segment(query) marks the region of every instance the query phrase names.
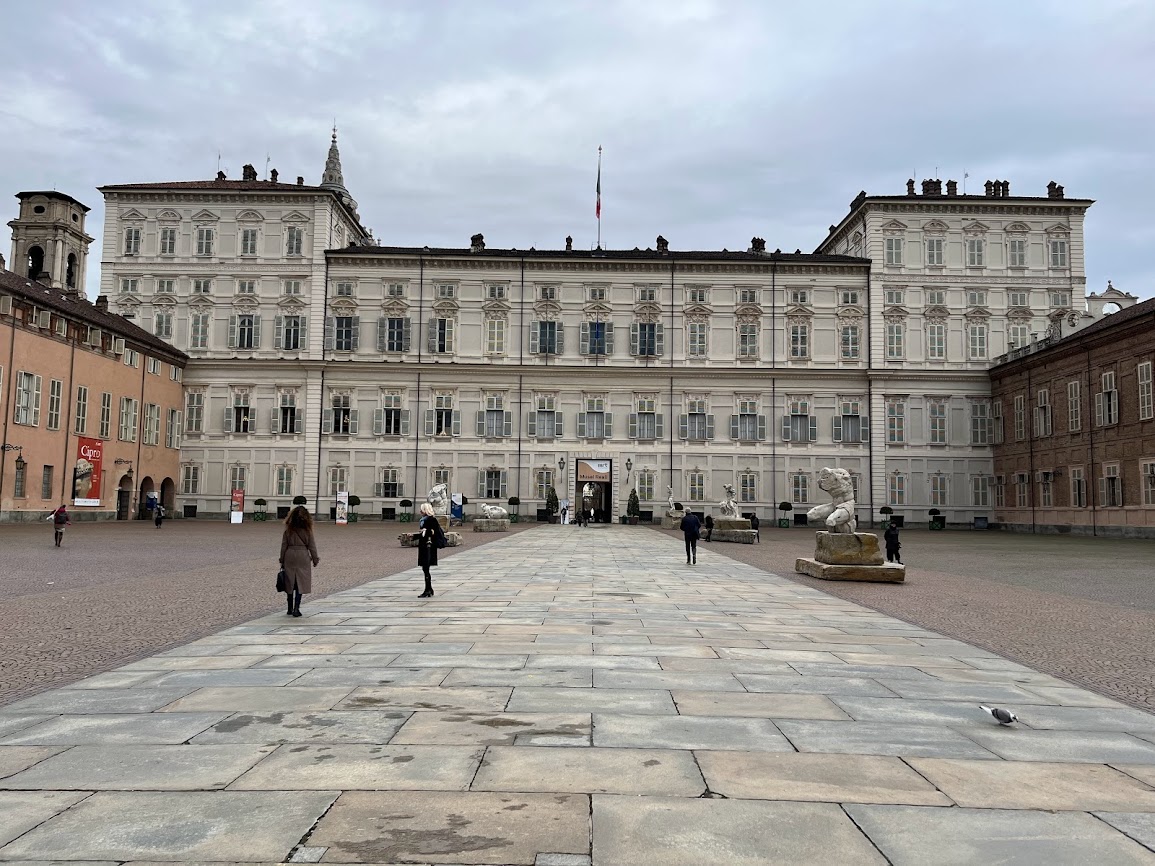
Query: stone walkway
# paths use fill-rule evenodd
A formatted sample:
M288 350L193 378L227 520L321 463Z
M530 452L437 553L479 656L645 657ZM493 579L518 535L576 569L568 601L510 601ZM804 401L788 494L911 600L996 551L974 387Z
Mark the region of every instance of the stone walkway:
M0 708L0 863L123 863L532 864L536 866L742 866L746 864L1155 863L1155 717L971 647L704 550L696 567L687 566L679 543L650 530L621 527L561 532L545 527L456 555L438 570L434 600L418 601L419 580L409 571L309 604L306 618L267 617L107 673ZM1023 721L1002 729L976 707L979 702L1008 707Z

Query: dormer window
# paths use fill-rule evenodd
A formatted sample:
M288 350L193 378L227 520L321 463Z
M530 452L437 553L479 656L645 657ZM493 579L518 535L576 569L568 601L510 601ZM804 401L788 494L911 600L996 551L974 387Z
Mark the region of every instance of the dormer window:
M968 290L967 295L967 302L969 307L985 307L987 304L987 292L982 290Z
M810 295L809 290L803 289L791 289L789 295L791 304L800 305L806 305L810 303Z
M900 306L904 304L904 289L887 289L885 293L885 304L893 306Z
M845 306L858 306L860 296L858 290L849 290L845 289L840 291L840 303Z

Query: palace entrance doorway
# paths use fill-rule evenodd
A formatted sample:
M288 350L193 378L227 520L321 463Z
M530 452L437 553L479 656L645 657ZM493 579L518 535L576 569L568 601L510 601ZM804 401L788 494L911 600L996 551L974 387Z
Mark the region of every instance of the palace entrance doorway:
M584 512L585 520L600 523L609 523L612 519L613 507L612 474L612 461L607 459L591 459L579 458L577 462L575 501L578 505L578 509Z

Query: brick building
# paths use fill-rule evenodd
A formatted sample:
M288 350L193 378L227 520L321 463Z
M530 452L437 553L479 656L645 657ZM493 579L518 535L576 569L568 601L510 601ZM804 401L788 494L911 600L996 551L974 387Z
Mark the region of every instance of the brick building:
M20 193L20 216L9 223L13 230L13 269L7 271L0 260L0 520L37 520L64 501L73 510L73 520L145 516L150 498L174 508L183 410L183 372L188 356L110 310L103 295L93 305L82 295L89 238L83 231L87 207L69 196L52 191Z
M1152 371L1155 360L1155 303L1155 298L1120 310L1063 339L1045 339L1002 356L990 371L995 412L995 474L992 492L994 519L1006 528L1023 531L1155 537L1155 406ZM1092 301L1112 301L1118 292L1109 288L1102 296L1091 296Z

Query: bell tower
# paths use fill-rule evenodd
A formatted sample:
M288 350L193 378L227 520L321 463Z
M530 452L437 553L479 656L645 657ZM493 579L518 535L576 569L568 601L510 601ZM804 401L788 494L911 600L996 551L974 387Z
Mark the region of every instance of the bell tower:
M10 270L26 278L37 279L49 285L83 297L85 289L85 276L89 246L95 240L84 231L85 218L90 209L72 197L56 191L26 191L15 194L20 201L19 217L8 222L13 234Z

